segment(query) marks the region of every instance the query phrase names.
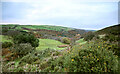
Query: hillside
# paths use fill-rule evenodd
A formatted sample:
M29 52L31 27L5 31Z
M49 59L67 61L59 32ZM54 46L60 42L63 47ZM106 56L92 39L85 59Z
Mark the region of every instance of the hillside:
M86 32L85 30L77 29L70 29L66 27L61 27L51 26L43 25L45 26L23 25L3 25L2 28L3 33L0 35L3 39L2 50L3 65L2 70L3 68L3 72L117 72L120 68L119 69L120 55L120 51L118 45L118 39L119 41L118 34L120 33L118 29L119 25L116 25L102 29L101 30L92 32L93 31Z
M38 33L36 34L40 36L38 37L45 38L47 37L45 36L49 37L52 37L58 35L56 36L68 37L72 37L76 35L77 34L84 34L86 31L82 29L78 29L66 27L58 26L43 25L16 25L12 24L14 25L2 25L2 33L5 35L9 33L11 33L9 32L14 30L15 31L25 32Z
M117 42L120 41L119 35L120 35L120 30L119 30L120 29L120 24L117 25L111 26L110 27L106 27L106 28L102 29L95 32L96 35L99 35L100 37L104 37L104 40L110 40L112 42L114 41L114 42L117 41ZM105 37L104 37L105 36Z
M120 29L119 31L120 27L120 24L117 25L111 26L110 26L97 31L96 34L108 34L119 35L120 33Z
M63 31L74 30L71 28L59 26L55 26L47 25L17 25L11 24L13 25L2 25L2 27L11 27L11 29L15 29L22 30L23 28L34 29L32 30L37 29L42 29L51 30L60 31L65 30Z

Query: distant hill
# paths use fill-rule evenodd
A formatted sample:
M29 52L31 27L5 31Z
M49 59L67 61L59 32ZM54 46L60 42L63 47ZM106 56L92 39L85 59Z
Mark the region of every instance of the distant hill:
M56 26L46 25L16 25L12 24L14 25L10 24L8 25L2 25L2 27L11 27L11 29L16 29L21 30L22 28L35 29L42 29L51 30L60 31L65 30L63 31L73 30L73 28L64 27L60 26Z
M16 29L20 30L24 28L33 29L41 29L52 30L59 31L63 31L76 30L83 30L81 31L85 30L86 32L93 31L97 31L95 30L91 30L79 29L68 27L59 26L47 25L26 25L12 24L6 24L2 25L2 27L11 27L11 29ZM0 26L0 27L1 27L1 26Z
M3 32L8 32L6 31L9 30L9 31L12 30L20 31L24 32L22 31L27 32L31 32L38 33L43 36L44 35L45 37L45 33L47 35L51 35L56 36L56 35L64 37L72 37L76 35L77 34L81 34L79 35L86 33L86 31L82 29L78 29L67 27L60 26L46 25L19 25L10 24L6 25L2 25L2 28ZM6 33L4 33L2 33L4 34Z
M104 40L108 40L112 42L119 42L120 40L119 36L120 38L120 29L119 31L120 27L120 24L117 25L111 26L110 26L100 30L96 31L95 34L100 36L104 35L104 37L105 35Z
M96 30L96 34L111 34L116 35L120 35L120 29L119 31L120 27L120 24L112 26L110 26L97 31Z
M84 30L87 32L92 31L93 32L97 30Z
M104 28L100 30L95 31L91 32L93 31L90 31L86 33L82 34L82 37L87 40L89 40L89 38L92 39L95 35L97 39L97 37L104 38L104 40L108 40L112 42L112 41L117 42L120 40L119 36L120 34L120 29L119 31L120 27L120 24L117 25L111 26Z

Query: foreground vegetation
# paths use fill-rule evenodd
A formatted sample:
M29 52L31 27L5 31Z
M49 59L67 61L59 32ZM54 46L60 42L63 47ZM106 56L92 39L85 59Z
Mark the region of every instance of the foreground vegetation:
M4 45L2 52L3 64L3 69L2 67L3 72L118 72L120 68L119 69L120 61L120 48L118 45L119 37L118 39L118 34L120 34L120 31L114 29L120 26L116 25L118 26L113 28L105 28L105 29L94 32L88 32L81 35L79 34L77 34L71 38L69 36L67 37L57 37L60 39L38 38L29 32L26 33L20 32L20 34L10 35L1 35L2 37L5 36L11 37L12 38L7 41L10 42L13 44L5 43L7 40L7 38L4 39L2 46Z

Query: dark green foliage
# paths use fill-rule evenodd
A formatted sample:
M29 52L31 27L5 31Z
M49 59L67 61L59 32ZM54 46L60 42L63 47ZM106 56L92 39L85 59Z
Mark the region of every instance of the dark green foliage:
M21 43L29 43L34 47L38 47L39 43L39 40L32 34L20 33L20 34L13 37L14 43L20 44Z
M120 37L119 39L118 35L108 34L106 36L102 38L102 39L106 41L109 40L111 42L113 42L120 41Z
M85 41L88 41L93 39L94 36L95 38L95 34L94 33L90 31L91 32L88 32L83 36Z
M2 33L3 33L7 32L9 28L7 27L3 27L2 29Z
M120 45L119 47L118 42L108 42L107 44L106 42L107 48L108 50L112 50L116 56L117 55L120 56Z
M10 42L3 42L2 44L2 48L7 48L12 46L14 44Z
M120 27L120 24L116 25L113 26L107 27L96 32L96 34L108 34L119 35L120 33L120 29L119 31Z

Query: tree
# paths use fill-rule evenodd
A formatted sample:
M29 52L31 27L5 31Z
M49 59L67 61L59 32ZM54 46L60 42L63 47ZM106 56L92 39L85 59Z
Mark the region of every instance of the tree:
M14 43L20 44L21 43L29 43L33 46L31 47L38 47L39 43L39 41L33 34L21 33L19 35L13 36L13 39Z
M70 44L71 40L69 38L65 37L62 39L62 41L63 43Z

